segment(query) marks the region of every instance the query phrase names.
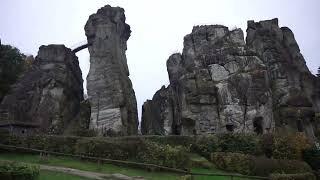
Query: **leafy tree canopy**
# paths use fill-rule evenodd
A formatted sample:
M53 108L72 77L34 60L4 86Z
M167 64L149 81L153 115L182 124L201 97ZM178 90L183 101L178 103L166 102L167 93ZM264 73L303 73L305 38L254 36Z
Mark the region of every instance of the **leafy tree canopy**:
M0 103L7 92L10 90L10 86L17 81L18 78L20 74L24 71L25 61L26 56L19 51L19 49L9 45L2 45L0 40Z

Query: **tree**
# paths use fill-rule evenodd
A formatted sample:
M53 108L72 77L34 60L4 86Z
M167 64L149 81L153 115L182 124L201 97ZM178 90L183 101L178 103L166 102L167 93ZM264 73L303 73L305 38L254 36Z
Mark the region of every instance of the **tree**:
M24 70L25 60L26 56L19 51L19 49L9 45L4 45L0 43L0 102L2 101L3 97L7 94L10 89L10 86L16 82L19 76L23 71Z

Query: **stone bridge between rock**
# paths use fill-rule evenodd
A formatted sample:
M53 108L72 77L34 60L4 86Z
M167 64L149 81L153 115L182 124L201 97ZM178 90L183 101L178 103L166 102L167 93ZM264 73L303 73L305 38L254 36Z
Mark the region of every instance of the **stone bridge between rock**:
M85 41L81 41L71 46L72 52L75 53L76 53L82 50L87 48L92 45L92 43L88 43L87 40L83 40Z

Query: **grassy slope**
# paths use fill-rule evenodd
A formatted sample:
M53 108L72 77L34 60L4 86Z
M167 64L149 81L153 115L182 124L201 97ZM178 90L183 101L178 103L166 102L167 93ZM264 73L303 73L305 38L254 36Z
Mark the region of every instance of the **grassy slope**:
M109 164L105 164L99 165L97 163L65 157L61 157L51 156L46 160L40 159L39 155L24 154L0 153L0 160L8 160L24 162L29 163L43 164L55 166L60 166L89 171L110 174L114 173L118 173L130 176L140 176L144 177L148 179L159 180L173 180L178 179L182 175L168 172L149 172L145 170L127 167L122 167L114 165ZM215 169L209 169L211 170L200 168L195 168L191 171L202 173L223 173L225 172ZM196 176L195 179L198 180L208 180L212 179L217 180L229 180L231 177L214 177ZM58 178L56 179L63 180L62 178ZM233 178L236 180L237 178ZM50 180L52 179L47 179Z

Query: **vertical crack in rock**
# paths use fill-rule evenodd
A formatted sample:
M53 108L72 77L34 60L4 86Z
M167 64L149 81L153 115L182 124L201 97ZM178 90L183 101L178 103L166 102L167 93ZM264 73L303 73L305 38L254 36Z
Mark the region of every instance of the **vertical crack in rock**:
M165 127L163 123L172 123L170 133L183 135L221 133L230 131L250 133L254 132L259 134L277 130L294 131L304 131L310 138L314 137L314 130L317 126L314 120L315 113L319 113L319 106L320 100L316 85L319 80L309 72L298 46L290 29L285 27L279 28L277 19L257 22L248 21L247 37L245 43L243 33L241 29L229 31L227 27L220 25L193 26L192 34L185 35L183 53L171 55L166 63L170 81L168 88L162 87L155 95L152 100L148 100L148 104L153 104L148 110L143 112L142 124L159 124L157 131L162 132L161 128ZM143 134L154 134L155 130L145 129L153 127L147 125L141 128ZM303 128L297 127L299 122L303 116ZM171 114L165 109L173 109ZM159 99L159 93L164 94ZM152 109L162 107L156 111Z
M0 121L2 127L10 126L10 130L11 130L18 134L25 133L33 133L34 131L52 134L62 134L78 113L79 113L80 103L83 99L83 82L78 60L74 53L63 45L50 45L46 46L41 46L37 55L30 69L22 75L22 76L12 88L8 95L2 101L0 109L1 116Z
M89 47L90 59L90 69L87 78L87 85L88 95L91 106L91 113L90 128L97 129L100 134L105 135L128 135L137 134L138 120L135 94L129 77L129 72L125 52L127 48L127 44L126 43L131 33L130 26L125 23L125 19L124 10L119 7L112 7L108 5L98 10L96 14L91 15L85 26L85 30L88 42L93 45Z

